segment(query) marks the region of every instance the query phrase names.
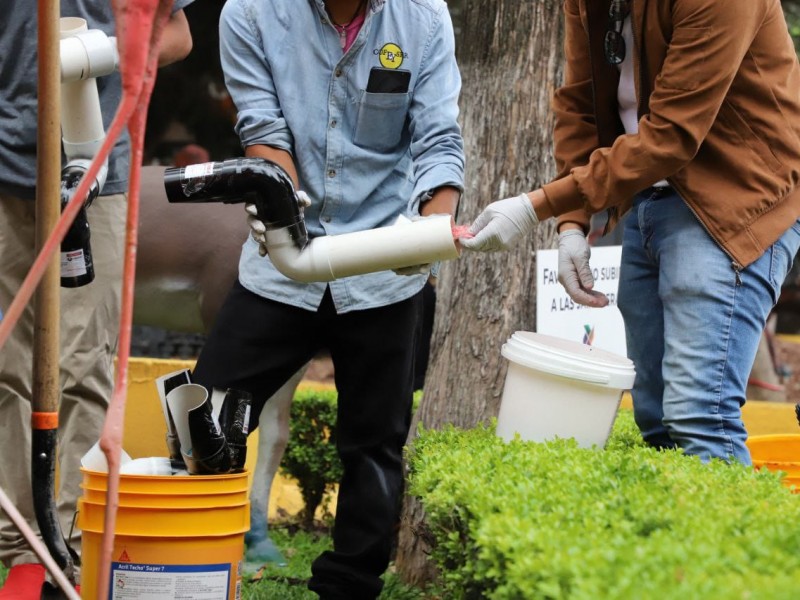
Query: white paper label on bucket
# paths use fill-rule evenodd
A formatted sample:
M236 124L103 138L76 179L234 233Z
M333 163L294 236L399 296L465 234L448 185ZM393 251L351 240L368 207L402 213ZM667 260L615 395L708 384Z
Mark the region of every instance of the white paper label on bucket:
M112 562L112 570L109 595L113 600L162 600L176 598L191 600L217 600L228 597L232 564L182 565L143 564L123 562Z

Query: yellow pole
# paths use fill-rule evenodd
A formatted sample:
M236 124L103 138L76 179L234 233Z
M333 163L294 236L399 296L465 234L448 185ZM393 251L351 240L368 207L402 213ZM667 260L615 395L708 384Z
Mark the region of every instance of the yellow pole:
M35 512L42 536L53 557L71 580L74 576L73 564L62 535L55 503L55 465L57 444L58 411L60 395L59 372L60 272L60 254L55 252L37 289L34 304L34 329L32 405L32 481ZM38 106L36 216L36 252L41 250L60 216L61 129L60 124L60 53L59 32L60 0L38 0Z
M59 8L59 0L38 0L39 10L38 44L39 54L38 89L37 178L36 191L36 250L38 254L60 215L60 181L61 159L60 108ZM35 296L33 412L58 412L59 382L60 257L57 252L51 260Z

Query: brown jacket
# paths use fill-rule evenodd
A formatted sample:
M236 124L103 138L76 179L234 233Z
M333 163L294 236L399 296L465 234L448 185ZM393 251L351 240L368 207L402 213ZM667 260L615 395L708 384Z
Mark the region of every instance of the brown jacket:
M606 62L603 49L610 0L565 0L566 36L565 84L555 93L555 153L559 174L557 180L543 187L549 203L561 221L588 223L588 215L609 208L612 221L630 208L634 194L666 178L687 203L716 241L742 268L754 261L800 217L800 70L779 0L632 0L633 56L640 119L638 135L625 135L619 119L617 101L618 69Z

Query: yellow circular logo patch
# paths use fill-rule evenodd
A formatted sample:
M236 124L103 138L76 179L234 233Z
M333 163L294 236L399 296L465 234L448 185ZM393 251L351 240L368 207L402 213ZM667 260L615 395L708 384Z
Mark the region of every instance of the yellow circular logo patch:
M404 58L403 50L397 45L393 43L386 43L381 49L379 53L379 59L382 66L389 69L397 69L402 65Z

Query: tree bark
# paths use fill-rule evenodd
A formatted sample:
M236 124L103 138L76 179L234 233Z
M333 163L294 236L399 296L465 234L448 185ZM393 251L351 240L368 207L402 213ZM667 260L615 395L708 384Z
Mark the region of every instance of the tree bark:
M553 177L555 169L552 153L553 119L550 108L552 93L562 80L563 24L559 0L466 0L450 3L458 35L457 53L462 74L461 117L467 160L466 191L462 199L458 222L471 222L488 202L533 190ZM437 288L437 301L431 355L422 401L412 423L409 446L420 424L431 430L449 424L468 429L497 416L506 370L500 347L515 330L535 330L535 248L553 248L554 222L540 226L539 232L508 252L489 254L468 253L444 266ZM396 565L404 581L417 585L430 581L435 576L424 531L424 512L417 499L406 497Z

